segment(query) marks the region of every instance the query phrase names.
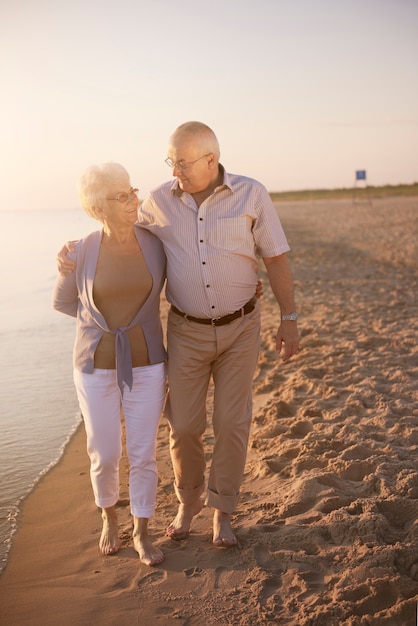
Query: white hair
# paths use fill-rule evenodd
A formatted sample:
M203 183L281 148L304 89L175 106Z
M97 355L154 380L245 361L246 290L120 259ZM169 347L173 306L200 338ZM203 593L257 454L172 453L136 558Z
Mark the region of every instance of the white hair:
M107 202L106 198L108 193L109 188L115 181L122 180L129 180L129 175L126 169L122 165L112 162L109 162L98 165L93 165L88 168L81 177L78 184L78 193L80 202L82 207L87 214L97 220L102 221L102 215L100 210Z

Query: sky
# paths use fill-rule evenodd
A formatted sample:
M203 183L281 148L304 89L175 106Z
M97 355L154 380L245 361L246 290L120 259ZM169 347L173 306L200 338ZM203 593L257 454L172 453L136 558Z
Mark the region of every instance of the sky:
M168 139L177 126L188 120L200 120L213 128L221 145L221 161L227 170L260 180L269 191L353 187L357 170L365 170L368 185L418 183L418 0L219 0L181 0L0 0L0 210L79 208L76 183L87 166L106 161L120 161L129 171L132 185L139 188L142 199L155 186L171 178L171 171L165 163Z

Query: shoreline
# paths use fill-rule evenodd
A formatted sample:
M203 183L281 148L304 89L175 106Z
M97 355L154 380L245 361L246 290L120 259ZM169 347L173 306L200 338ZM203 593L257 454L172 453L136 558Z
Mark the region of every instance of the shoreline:
M331 202L277 206L292 248L290 257L295 278L302 342L300 353L285 365L273 353L278 311L263 276L261 355L254 382L254 416L241 499L233 520L239 547L219 550L211 545L211 511L205 508L194 521L189 539L176 543L165 536L165 528L177 511L168 446L168 426L162 417L158 435L159 479L156 516L150 523L150 533L167 558L161 565L149 568L141 564L132 546L127 483L128 471L125 453L121 465L121 490L119 506L122 548L116 556L103 557L98 549L102 518L93 501L83 427L80 423L57 463L41 477L22 505L7 565L0 576L0 623L9 626L85 626L124 626L158 624L165 626L272 626L278 624L298 626L415 626L418 595L418 390L418 304L416 299L418 244L418 198L375 201L373 207ZM212 437L210 424L204 436L209 462Z
M22 512L25 502L29 498L36 488L40 480L50 472L62 459L72 439L82 424L82 419L78 410L72 426L58 450L57 456L45 466L33 480L27 486L27 490L16 502L9 506L7 513L7 518L9 522L9 531L5 536L2 544L8 546L2 553L2 560L0 566L0 577L7 566L9 555L13 545L13 541L16 533L19 529Z

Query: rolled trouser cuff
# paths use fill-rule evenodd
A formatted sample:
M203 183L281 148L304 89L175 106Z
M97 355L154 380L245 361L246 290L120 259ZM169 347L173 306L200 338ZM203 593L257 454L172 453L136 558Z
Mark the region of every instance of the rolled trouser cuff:
M208 491L205 503L206 505L219 510L225 513L230 514L234 512L237 506L239 499L239 493L233 496L223 495L218 494L210 490Z
M191 504L198 500L203 492L204 488L204 481L200 486L194 489L182 489L177 487L174 482L174 489L177 497L180 503L187 505Z

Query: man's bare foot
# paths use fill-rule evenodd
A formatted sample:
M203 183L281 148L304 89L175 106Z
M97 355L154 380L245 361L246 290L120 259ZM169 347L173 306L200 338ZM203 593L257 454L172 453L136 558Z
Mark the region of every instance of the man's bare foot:
M121 548L121 542L119 538L117 514L114 507L110 507L110 508L102 510L102 515L103 525L99 545L100 550L103 555L108 555L116 553Z
M191 523L194 516L201 512L202 507L202 503L200 499L198 499L190 504L186 504L180 503L177 515L168 527L166 532L169 537L176 540L180 540L185 538L189 535Z
M213 521L213 544L218 547L229 547L237 545L237 539L231 527L230 515L217 509L215 509Z

